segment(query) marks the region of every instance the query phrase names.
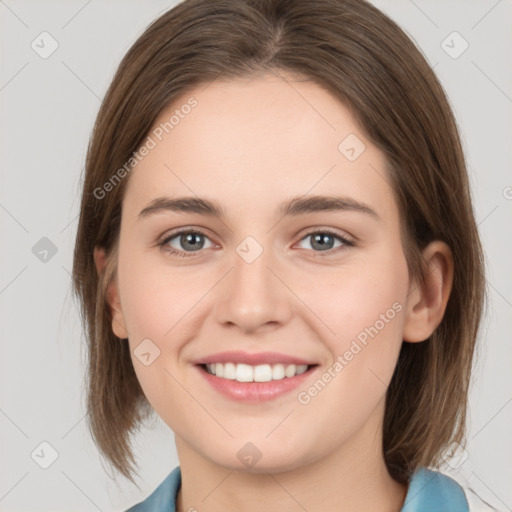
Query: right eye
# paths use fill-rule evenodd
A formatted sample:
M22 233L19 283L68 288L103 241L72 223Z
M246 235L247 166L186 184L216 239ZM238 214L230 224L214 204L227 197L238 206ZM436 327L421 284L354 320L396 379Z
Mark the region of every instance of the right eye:
M210 240L205 234L196 230L180 230L162 240L159 244L164 250L173 255L181 257L186 257L193 256L193 254L186 254L197 252L204 248L204 239ZM176 247L176 245L181 246L182 247Z

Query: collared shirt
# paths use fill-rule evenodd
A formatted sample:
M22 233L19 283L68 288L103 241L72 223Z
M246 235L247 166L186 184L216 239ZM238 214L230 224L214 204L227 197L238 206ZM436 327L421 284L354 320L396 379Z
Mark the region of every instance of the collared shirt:
M467 497L462 487L453 479L439 472L420 467L413 474L409 484L404 504L400 512L471 512L478 509L469 508ZM147 499L130 508L125 512L176 512L176 505L177 495L181 485L181 471L178 465ZM492 510L486 508L480 510Z

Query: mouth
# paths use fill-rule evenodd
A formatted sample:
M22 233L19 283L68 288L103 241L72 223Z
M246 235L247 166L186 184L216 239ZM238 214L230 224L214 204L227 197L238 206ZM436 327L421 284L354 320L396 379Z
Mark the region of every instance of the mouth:
M268 364L252 365L241 363L227 362L223 363L199 364L198 366L205 372L220 379L236 381L242 383L258 382L262 383L286 379L290 379L308 372L319 365L315 364L309 365L283 364L279 363L275 364Z
M314 379L314 375L320 371L320 366L313 358L307 359L284 352L268 351L253 353L241 350L231 350L204 356L192 362L193 366L206 384L214 391L224 397L235 401L256 404L282 397L284 399L293 397L292 391Z
M305 384L314 378L314 374L319 372L320 365L269 364L251 365L239 363L228 363L201 363L194 366L210 388L225 398L235 401L254 405L283 397L283 399L294 399L292 391Z

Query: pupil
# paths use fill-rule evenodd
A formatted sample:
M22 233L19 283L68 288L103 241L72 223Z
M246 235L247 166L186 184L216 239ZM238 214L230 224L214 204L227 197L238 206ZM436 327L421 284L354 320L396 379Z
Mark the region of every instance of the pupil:
M200 239L201 235L191 233L193 234L189 234L182 236L182 246L187 249L187 244L191 244L188 246L193 250L197 250L201 248L202 244L200 243Z
M331 248L333 238L331 235L327 234L318 234L313 237L314 241L312 245L318 244L318 247L322 249ZM329 243L329 238L331 241L331 243Z

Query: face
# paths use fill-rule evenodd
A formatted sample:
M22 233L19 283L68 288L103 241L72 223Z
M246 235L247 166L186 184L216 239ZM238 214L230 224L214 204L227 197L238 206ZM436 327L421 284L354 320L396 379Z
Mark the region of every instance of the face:
M118 336L129 338L134 368L146 396L158 414L175 433L177 441L209 461L227 468L243 468L246 455L262 456L253 471L287 471L374 437L381 427L386 390L393 373L402 341L409 280L402 244L398 208L387 176L383 154L364 136L345 106L313 81L299 81L286 74L290 83L271 74L259 77L214 82L185 93L159 116L150 134L155 144L131 173L123 204L116 287L120 305L114 316L113 328ZM224 375L209 375L201 363L224 362L210 369ZM175 114L171 129L157 129ZM193 198L176 209L176 199ZM183 107L191 97L196 101L191 109ZM219 212L212 211L201 200L218 207ZM266 382L238 382L255 377Z

